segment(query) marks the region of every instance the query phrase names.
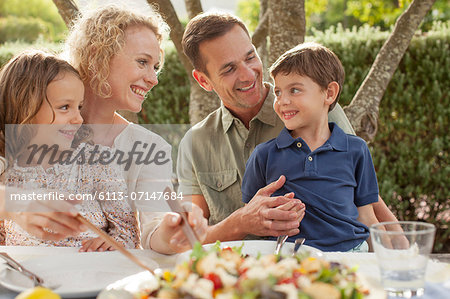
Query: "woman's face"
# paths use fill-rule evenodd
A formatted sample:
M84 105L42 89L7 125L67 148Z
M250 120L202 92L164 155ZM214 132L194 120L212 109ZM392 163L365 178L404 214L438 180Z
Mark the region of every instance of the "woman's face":
M110 74L108 78L112 93L111 97L115 110L128 110L134 112L139 112L142 108L142 104L145 98L145 94L158 83L156 71L159 69L160 57L160 48L159 43L153 31L145 26L139 25L126 29L125 34L125 43L120 52L113 56L110 62Z

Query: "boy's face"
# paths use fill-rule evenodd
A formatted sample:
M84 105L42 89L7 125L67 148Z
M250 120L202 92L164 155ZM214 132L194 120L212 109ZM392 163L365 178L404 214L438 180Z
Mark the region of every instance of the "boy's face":
M280 72L274 79L274 91L276 98L274 104L274 110L284 123L287 129L292 130L291 135L295 138L299 137L299 133L309 129L315 129L324 123L328 123L328 109L330 104L330 98L327 91L320 86L307 76L301 76L293 73L286 75Z

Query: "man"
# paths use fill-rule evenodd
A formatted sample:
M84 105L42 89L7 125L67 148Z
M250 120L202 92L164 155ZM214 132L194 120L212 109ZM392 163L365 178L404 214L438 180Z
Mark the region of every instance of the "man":
M187 25L182 42L184 51L194 66L193 76L202 88L208 91L215 91L221 100L221 106L187 132L180 144L178 156L178 176L180 183L180 191L203 209L205 217L209 219L209 224L206 242L222 241L242 239L248 235L268 236L293 235L298 233L299 222L304 212L304 205L290 193L283 196L269 197L284 184L285 179L282 175L278 180L261 189L247 205L242 204L241 184L246 162L256 145L276 137L284 126L272 109L274 96L270 85L263 83L263 66L245 26L237 17L226 14L201 14L191 20ZM329 120L335 122L347 133L354 133L341 107L337 105L329 115ZM380 198L374 208L379 221L397 220Z

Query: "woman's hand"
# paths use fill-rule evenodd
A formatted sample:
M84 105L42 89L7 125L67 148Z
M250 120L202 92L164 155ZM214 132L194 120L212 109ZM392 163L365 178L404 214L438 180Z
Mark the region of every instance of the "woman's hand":
M187 239L182 230L181 217L178 213L167 213L164 217L157 230L153 234L151 240L151 248L156 251L167 254L179 253L187 250L191 248ZM208 227L206 218L203 217L203 211L196 205L192 203L192 210L188 214L188 221L198 237L200 242L205 241L207 228Z

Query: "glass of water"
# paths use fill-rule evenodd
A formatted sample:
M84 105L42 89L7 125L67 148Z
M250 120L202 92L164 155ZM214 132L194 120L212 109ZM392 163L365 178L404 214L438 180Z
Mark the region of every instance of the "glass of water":
M407 298L414 296L422 296L424 292L425 275L428 257L432 250L434 242L434 238L436 229L434 225L422 222L406 221L398 222L384 222L370 226L371 241L376 254L381 274L381 281L384 288L388 293L389 296L395 296Z

